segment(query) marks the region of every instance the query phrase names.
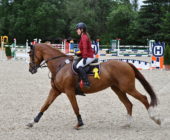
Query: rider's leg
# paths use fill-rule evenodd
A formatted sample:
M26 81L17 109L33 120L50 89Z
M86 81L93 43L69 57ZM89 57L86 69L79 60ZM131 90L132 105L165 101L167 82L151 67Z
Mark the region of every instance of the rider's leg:
M88 88L89 86L90 88L90 81L89 83L88 77L82 66L81 66L79 67L78 68L79 74L81 78L83 81L84 87Z
M83 67L87 66L89 64L95 60L97 58L87 58L86 60L86 64L83 64L83 57L78 63L76 67L78 70L78 67L82 66Z
M84 67L96 59L94 58L87 58L86 60L86 64L83 64L83 58L82 58L77 65L78 66L76 66L79 72L80 76L83 81L84 85L86 88L90 87L90 83L88 79L87 75L83 68Z

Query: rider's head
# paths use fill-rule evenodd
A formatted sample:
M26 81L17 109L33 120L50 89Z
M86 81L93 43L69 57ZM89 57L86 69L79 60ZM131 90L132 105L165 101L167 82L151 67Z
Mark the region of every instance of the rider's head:
M81 22L77 24L76 27L77 34L80 35L83 33L86 33L87 27L85 23Z

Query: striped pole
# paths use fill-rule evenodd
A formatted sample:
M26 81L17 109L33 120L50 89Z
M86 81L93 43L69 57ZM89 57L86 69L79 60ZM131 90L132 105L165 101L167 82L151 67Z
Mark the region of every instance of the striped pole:
M4 60L4 39L2 35L1 38L1 60Z

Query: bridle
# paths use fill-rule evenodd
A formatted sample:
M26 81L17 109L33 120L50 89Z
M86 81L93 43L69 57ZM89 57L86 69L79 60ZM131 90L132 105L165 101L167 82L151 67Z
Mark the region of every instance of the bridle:
M37 71L38 67L39 68L47 67L47 65L46 65L49 61L63 57L68 57L66 55L54 56L56 57L49 58L46 60L42 62L44 63L38 64L35 63L35 58L39 60L39 59L36 55L35 50L35 46L31 45L30 48L31 48L30 53L31 60L30 65L31 63L31 68L35 71Z

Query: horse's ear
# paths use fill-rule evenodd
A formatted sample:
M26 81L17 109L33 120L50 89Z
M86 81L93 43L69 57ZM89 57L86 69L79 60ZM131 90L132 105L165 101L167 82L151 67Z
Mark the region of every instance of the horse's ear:
M31 50L35 47L31 44L29 44Z

